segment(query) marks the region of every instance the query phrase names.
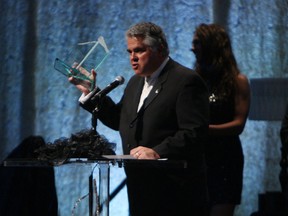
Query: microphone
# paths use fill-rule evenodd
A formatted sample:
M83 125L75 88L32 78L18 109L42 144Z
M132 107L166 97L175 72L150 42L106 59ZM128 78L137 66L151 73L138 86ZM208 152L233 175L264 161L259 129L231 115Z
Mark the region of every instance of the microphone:
M98 99L106 95L112 91L114 89L120 85L124 83L125 79L121 76L117 76L113 82L108 85L102 90L101 90L94 95L91 100L93 101L94 100L98 98Z

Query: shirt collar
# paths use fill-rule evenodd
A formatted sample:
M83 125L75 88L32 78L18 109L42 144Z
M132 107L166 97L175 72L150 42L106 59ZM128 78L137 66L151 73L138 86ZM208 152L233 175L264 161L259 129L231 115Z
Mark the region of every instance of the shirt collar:
M145 81L149 83L150 82L153 80L156 80L160 74L162 70L165 66L167 63L169 59L169 57L167 57L162 63L156 71L152 73L152 75L148 78L149 77L145 77Z

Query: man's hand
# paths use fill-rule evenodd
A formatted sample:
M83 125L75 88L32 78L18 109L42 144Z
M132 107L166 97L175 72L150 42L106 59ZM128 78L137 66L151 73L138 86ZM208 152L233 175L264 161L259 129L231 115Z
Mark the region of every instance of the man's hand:
M72 76L68 78L68 81L76 86L80 91L86 95L90 93L90 89L93 89L94 89L96 81L96 75L97 75L95 70L93 69L91 70L91 74L85 69L81 67L78 70L83 74L88 77L92 80L94 80L95 81L91 83L89 80L86 80L78 79ZM92 84L92 88L91 87Z
M141 146L139 146L135 148L130 151L130 155L138 159L159 159L160 157L158 153L153 150L153 149Z

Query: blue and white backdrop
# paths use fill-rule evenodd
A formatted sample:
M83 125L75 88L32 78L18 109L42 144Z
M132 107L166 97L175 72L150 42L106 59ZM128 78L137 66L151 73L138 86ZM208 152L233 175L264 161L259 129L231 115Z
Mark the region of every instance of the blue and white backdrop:
M150 0L141 1L127 0L85 0L81 1L71 0L0 0L0 44L0 90L1 94L0 111L0 159L4 159L25 137L32 135L41 135L47 143L61 137L69 137L71 134L90 127L90 114L78 107L79 92L68 82L66 78L53 68L54 59L62 56L64 50L79 42L96 40L100 35L104 37L111 53L98 74L98 86L104 87L120 74L127 80L133 73L129 65L124 35L126 28L139 21L152 21L163 27L170 45L171 57L188 67L192 67L195 60L193 54L189 51L194 30L197 24L216 22L225 26L228 30L233 44L233 48L241 70L249 78L260 78L287 77L288 67L288 0ZM281 190L278 179L281 142L279 138L280 121L262 121L248 120L245 130L241 136L245 157L244 184L241 204L237 209L235 216L247 216L258 209L258 193ZM87 184L89 169L78 167L61 167L55 169L60 216L70 215L75 201L88 192ZM125 187L111 202L110 215L128 216L128 207ZM117 154L121 154L121 145L118 133L98 124L98 131L117 144ZM122 168L111 168L111 192L125 177ZM76 210L76 215L88 215L87 201L85 199ZM109 94L118 102L125 84Z

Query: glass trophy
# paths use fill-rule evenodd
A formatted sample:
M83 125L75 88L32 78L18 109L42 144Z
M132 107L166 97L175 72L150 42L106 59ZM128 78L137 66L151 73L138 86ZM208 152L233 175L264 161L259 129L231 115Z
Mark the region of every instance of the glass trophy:
M81 82L82 81L86 81L86 83L90 83L90 90L94 89L94 80L91 73L91 69L97 70L109 55L109 50L105 42L104 37L100 36L97 41L91 41L82 43L78 43L75 47L73 47L69 55L64 59L55 58L54 68L63 74L68 77L73 77L77 79Z

